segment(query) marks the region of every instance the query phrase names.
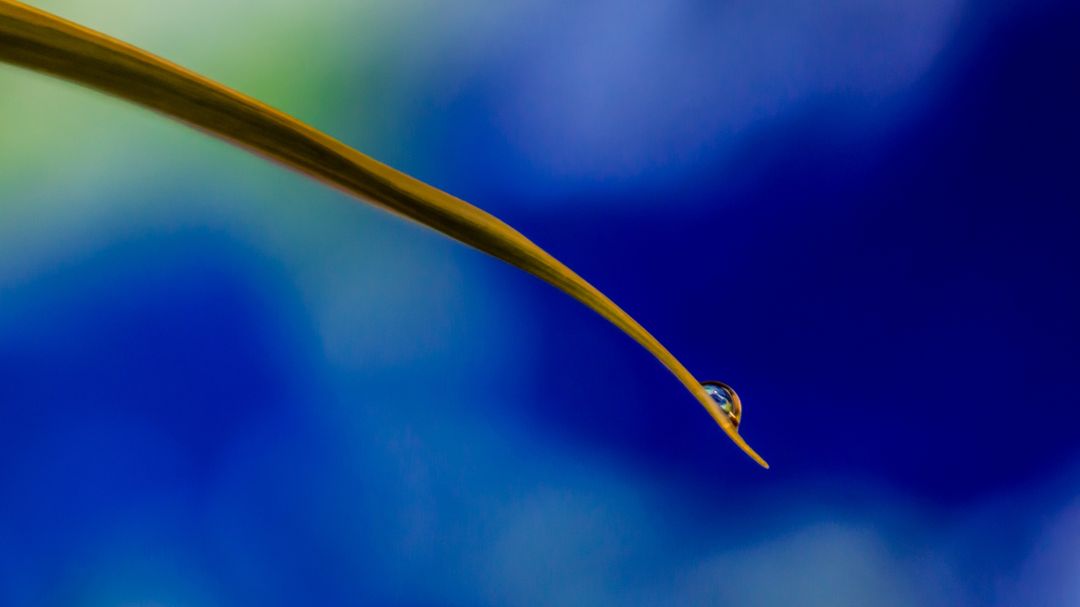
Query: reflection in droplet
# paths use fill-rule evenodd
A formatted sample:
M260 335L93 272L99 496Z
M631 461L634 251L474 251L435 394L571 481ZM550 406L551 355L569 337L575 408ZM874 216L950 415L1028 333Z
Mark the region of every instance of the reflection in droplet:
M740 422L741 416L741 403L739 397L731 387L721 382L715 381L702 382L702 386L724 413L726 413L733 425L737 428Z

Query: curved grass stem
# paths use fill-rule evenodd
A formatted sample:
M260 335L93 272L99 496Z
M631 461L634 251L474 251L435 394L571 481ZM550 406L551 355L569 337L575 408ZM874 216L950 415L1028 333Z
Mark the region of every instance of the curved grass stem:
M550 283L607 319L651 353L678 378L737 446L765 468L769 466L738 434L734 427L693 376L661 343L601 292L513 228L480 209L375 160L288 115L258 101L136 47L22 3L0 0L0 60L75 82L156 111L206 131L340 189L356 197L431 228L511 264Z

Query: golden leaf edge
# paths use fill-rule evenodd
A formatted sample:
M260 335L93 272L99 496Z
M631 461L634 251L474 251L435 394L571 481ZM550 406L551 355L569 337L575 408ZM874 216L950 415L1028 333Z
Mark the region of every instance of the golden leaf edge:
M28 5L10 0L0 0L0 60L68 80L156 111L283 164L365 201L435 230L515 266L555 286L611 322L652 354L685 386L737 446L766 469L768 463L750 447L692 374L652 335L600 291L513 228L477 207L379 162L288 115L257 100L136 47Z

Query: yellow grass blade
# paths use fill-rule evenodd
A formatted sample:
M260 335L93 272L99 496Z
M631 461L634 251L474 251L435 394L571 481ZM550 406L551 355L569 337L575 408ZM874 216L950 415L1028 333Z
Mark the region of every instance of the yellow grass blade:
M362 199L431 228L503 260L550 283L604 317L648 350L680 380L738 447L767 469L767 463L747 444L690 372L638 323L593 286L515 230L489 214L438 189L380 163L296 119L240 93L133 46L21 3L0 0L0 60L70 80L170 116L286 165Z

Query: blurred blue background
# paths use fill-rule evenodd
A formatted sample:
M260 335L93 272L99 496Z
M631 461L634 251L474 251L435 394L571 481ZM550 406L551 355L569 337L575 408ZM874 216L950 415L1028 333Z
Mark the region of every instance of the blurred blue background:
M831 605L1080 605L1080 284L1080 117L1080 5L1069 1L749 2L334 1L39 0L36 4L154 51L297 115L375 157L496 213L581 273L633 314L701 377L733 383L746 405L742 432L773 466L764 472L737 451L672 377L632 341L564 295L490 258L160 117L65 83L0 65L0 605Z

